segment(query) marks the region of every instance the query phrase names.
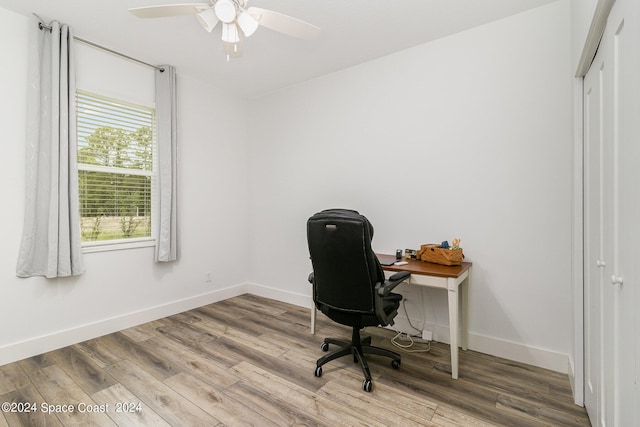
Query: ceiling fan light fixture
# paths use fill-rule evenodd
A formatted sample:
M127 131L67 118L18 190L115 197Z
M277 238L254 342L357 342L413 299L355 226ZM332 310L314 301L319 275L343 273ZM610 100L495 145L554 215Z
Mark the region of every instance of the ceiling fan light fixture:
M258 21L252 17L249 13L243 11L238 17L237 20L238 25L241 29L246 37L250 37L257 29L259 25Z
M240 40L237 26L235 23L229 24L223 22L222 31L222 40L229 43L238 43Z
M147 6L129 9L130 12L139 18L160 18L174 16L195 15L198 22L206 32L211 32L221 20L221 36L227 58L240 58L243 54L243 39L250 36L257 30L258 26L263 26L269 29L283 34L302 39L311 40L317 37L320 29L313 25L296 18L277 12L257 7L247 7L247 0L208 0L207 2L170 4L166 5Z
M197 20L200 24L206 31L211 32L217 24L219 20L214 11L214 10L209 8L204 10L196 15Z
M228 24L232 22L236 19L236 8L234 4L231 0L218 0L215 4L214 8L217 18L224 23Z

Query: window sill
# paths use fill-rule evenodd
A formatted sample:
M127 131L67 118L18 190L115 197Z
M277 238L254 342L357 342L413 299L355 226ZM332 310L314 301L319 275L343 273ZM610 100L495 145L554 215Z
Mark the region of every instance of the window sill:
M155 247L155 239L145 238L141 238L139 239L119 240L96 242L88 242L82 243L82 253L88 253L103 252L107 251L124 250L148 247Z

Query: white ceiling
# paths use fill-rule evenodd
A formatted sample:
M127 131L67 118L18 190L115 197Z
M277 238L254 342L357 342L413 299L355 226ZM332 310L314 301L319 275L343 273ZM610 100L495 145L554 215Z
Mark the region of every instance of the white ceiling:
M0 0L0 7L25 15L35 13L47 21L55 19L73 26L75 35L150 63L175 65L179 74L191 76L215 86L224 91L246 98L252 98L315 77L345 68L555 1L551 0L249 0L249 6L256 6L293 16L320 27L322 35L315 41L299 40L262 28L244 42L244 57L227 62L220 37L219 25L211 34L203 30L193 16L141 20L129 13L128 8L160 4L185 3L195 0Z

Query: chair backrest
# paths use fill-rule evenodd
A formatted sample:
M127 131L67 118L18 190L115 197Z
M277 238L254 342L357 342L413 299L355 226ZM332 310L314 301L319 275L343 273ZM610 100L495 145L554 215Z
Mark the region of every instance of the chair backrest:
M371 242L373 235L373 227L367 219L356 211L341 209L330 209L315 214L307 221L307 236L314 277L314 302L318 305L347 312L360 313L375 313L374 299L375 283L384 282L384 274L376 256L371 247Z

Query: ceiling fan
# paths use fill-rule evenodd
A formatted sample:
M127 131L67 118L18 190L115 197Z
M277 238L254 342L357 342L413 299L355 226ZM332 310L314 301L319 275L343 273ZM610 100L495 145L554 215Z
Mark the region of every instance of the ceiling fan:
M257 29L259 25L281 33L298 38L310 40L318 36L320 29L313 25L293 17L269 10L256 7L246 7L247 0L209 0L209 3L189 3L149 6L129 9L131 13L140 18L157 18L187 15L195 15L199 23L206 31L211 32L221 21L222 31L222 39L228 59L242 56L242 38L250 37Z

